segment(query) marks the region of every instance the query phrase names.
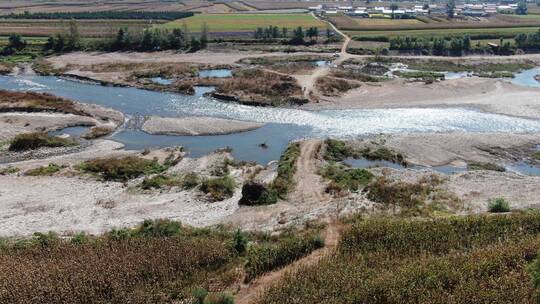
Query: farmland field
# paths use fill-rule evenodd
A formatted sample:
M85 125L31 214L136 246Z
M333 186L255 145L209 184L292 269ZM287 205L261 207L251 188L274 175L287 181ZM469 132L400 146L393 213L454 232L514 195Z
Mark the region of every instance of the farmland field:
M63 20L41 20L5 19L0 21L0 36L4 36L15 33L25 36L41 36L39 37L49 36L64 31L69 21ZM157 21L150 22L146 20L109 20L105 21L101 20L77 20L78 27L82 37L105 37L114 35L120 27L127 27L131 30L139 30L150 26Z
M400 20L378 19L353 18L343 15L331 17L330 21L336 25L340 29L349 31L360 30L414 30L427 30L431 29L436 30L459 29L459 30L478 29L487 31L498 28L531 27L540 27L540 18L531 17L527 18L520 18L513 16L495 16L481 19L480 21L473 19L454 19L450 20L435 18L422 17L423 22L419 20Z
M474 35L498 35L502 37L509 38L514 36L519 33L532 33L538 31L540 27L521 27L499 28L476 28L454 29L437 29L415 30L386 31L382 30L349 31L345 32L352 37L378 37L382 36L389 37L403 36L426 37L443 36L447 37L452 36L461 36L465 34Z
M247 31L253 31L259 27L274 26L291 28L295 28L299 26L305 27L313 27L326 28L326 24L307 14L200 14L192 17L166 23L157 27L168 29L177 28L181 28L185 22L190 31L196 32L200 31L204 23L206 23L210 32Z

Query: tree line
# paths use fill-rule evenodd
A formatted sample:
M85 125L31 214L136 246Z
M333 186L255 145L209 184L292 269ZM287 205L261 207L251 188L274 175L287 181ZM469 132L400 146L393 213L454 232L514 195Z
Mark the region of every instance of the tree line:
M508 41L504 41L502 37L499 40L499 44L486 47L482 47L478 42L476 46L472 45L470 35L465 35L458 37L431 37L426 39L417 37L397 37L389 39L390 45L390 50L419 52L426 55L432 54L441 56L450 55L460 56L464 54L489 48L497 54L506 55L514 53L518 48L525 51L540 50L540 31L528 34L522 33L518 34L514 37L515 45Z
M290 30L285 27L280 28L277 26L269 26L267 27L259 27L255 30L254 35L254 39L266 41L279 39L284 40L287 44L294 45L312 44L318 39L321 34L317 27L310 27L304 30L304 27L298 27L294 29ZM334 35L333 31L329 27L326 31L325 35L328 41L332 39ZM307 37L308 41L305 41Z
M195 14L191 12L157 12L135 11L106 11L84 12L68 12L32 13L26 12L17 14L13 13L2 16L2 18L11 19L86 19L133 19L142 20L140 19L148 20L152 19L167 20L175 20L190 17Z
M44 46L44 52L67 52L79 50L119 51L148 51L171 50L177 50L196 51L206 47L208 42L208 27L204 23L199 36L191 35L185 24L182 29L165 30L157 29L145 29L140 32L131 32L126 28L120 28L114 38L110 39L102 39L85 43L81 39L76 21L71 20L66 31L57 34L48 38Z

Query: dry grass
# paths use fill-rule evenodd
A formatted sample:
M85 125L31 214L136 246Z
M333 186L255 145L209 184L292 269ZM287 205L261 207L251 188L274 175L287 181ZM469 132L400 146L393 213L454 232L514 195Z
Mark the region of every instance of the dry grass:
M73 114L86 116L87 114L77 108L74 102L66 99L60 98L50 94L45 93L23 92L15 92L3 90L0 90L0 112L22 111L31 112L35 112L48 111Z
M315 84L317 88L323 95L328 96L339 96L344 93L352 89L360 87L358 83L351 82L343 79L331 77L322 77L317 79Z
M271 105L276 106L290 102L292 98L302 98L302 90L293 77L279 74L257 69L251 69L234 73L234 77L230 79L224 80L217 90L217 93L235 96L241 103L250 103L260 105Z

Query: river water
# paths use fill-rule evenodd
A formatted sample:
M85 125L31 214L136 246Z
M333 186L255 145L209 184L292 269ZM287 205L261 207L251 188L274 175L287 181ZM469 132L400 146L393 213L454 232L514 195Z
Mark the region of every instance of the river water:
M519 133L540 132L540 121L532 120L482 112L466 108L420 108L333 110L309 111L297 109L252 107L233 103L227 103L201 96L209 88L198 88L195 96L120 87L108 87L65 80L51 76L0 76L0 88L11 90L45 92L79 101L107 106L123 112L129 117L155 115L169 117L196 116L209 116L267 123L264 127L252 131L228 135L212 136L181 136L149 135L137 129L125 129L112 135L111 139L124 143L127 149L142 149L180 145L186 147L192 156L204 155L219 148L228 147L233 149L232 153L237 159L255 161L263 164L277 159L290 140L313 137L355 137L382 133L393 134L399 133L450 132L454 131ZM264 149L258 146L264 142L269 147Z

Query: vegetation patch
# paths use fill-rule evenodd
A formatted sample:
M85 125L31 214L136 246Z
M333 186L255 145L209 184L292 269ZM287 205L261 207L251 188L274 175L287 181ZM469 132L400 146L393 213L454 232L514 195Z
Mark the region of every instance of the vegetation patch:
M511 303L517 300L524 302L535 302L535 293L533 281L529 276L529 268L533 275L537 272L537 261L531 268L527 267L538 254L540 247L540 213L534 212L503 215L448 217L431 220L384 218L358 219L345 229L336 254L320 260L317 264L300 268L297 272L287 274L278 284L269 288L256 303L262 304L293 303L323 303L446 303L451 298L453 303Z
M280 198L285 199L290 190L294 188L294 175L296 171L296 164L297 160L300 155L300 142L295 142L289 144L289 145L283 154L282 154L278 163L277 176L272 183L271 187L275 190Z
M30 170L25 172L25 175L30 176L48 176L60 171L63 167L58 165L54 163L50 163L48 166L44 166L33 169Z
M8 150L18 152L22 151L33 150L44 147L52 148L57 147L65 147L76 146L77 144L74 140L51 136L45 133L37 133L26 133L17 135L11 142L9 146Z
M233 194L236 187L236 183L232 177L227 175L216 178L206 179L201 182L200 189L201 191L207 194L209 194L213 201L221 201L228 198L232 197Z
M110 134L114 131L112 128L108 127L92 127L92 128L81 136L82 138L87 139L95 139L97 138L106 136Z
M145 190L170 188L178 186L182 186L182 180L177 177L170 176L162 174L159 174L143 180L139 186L143 189Z
M242 188L242 197L238 204L243 205L252 206L263 205L268 205L276 203L278 199L278 194L275 188L271 185L269 186L251 181L244 184Z
M397 76L403 78L410 79L431 80L442 80L445 78L444 74L436 72L426 71L394 71L393 74Z
M494 213L499 213L510 212L510 206L508 202L503 198L497 198L490 200L488 207L489 212Z
M0 175L5 175L14 174L20 172L20 168L11 166L10 166L0 169Z
M327 187L325 191L334 195L339 195L345 191L357 191L363 188L370 183L374 176L371 172L365 169L351 169L339 163L332 162L322 168L320 174L325 178L332 182Z
M293 77L270 72L259 69L246 69L234 73L232 78L223 80L223 83L219 85L217 89L218 97L222 95L230 96L240 102L246 104L269 106L277 106L290 103L304 103L302 90Z
M455 195L437 187L443 182L438 176L434 175L433 176L421 178L415 183L392 181L383 175L366 187L367 198L374 202L381 203L385 208L390 208L402 215L428 215L433 211L439 211L446 206L459 207L460 201Z
M344 93L352 89L360 87L360 84L349 81L339 78L330 77L324 76L326 77L321 77L317 79L315 84L317 88L323 95L328 96L339 96Z
M339 78L352 79L357 81L368 82L378 82L386 80L387 78L377 76L373 76L367 73L365 73L359 70L347 69L344 68L340 69L336 69L332 70L332 76L335 77Z
M87 116L87 114L82 111L77 109L74 102L69 100L57 97L46 93L24 92L15 92L3 90L0 90L0 112L19 111L31 112L42 111L58 112L78 115Z
M538 151L533 154L533 158L537 160L540 160L540 151Z
M493 163L485 162L472 162L467 165L467 169L470 170L484 170L501 172L505 172L506 170L504 167Z
M160 173L166 170L166 166L160 164L155 160L150 160L134 156L128 156L120 158L97 159L86 161L79 165L79 170L89 173L99 174L104 180L111 181L127 181L139 177L143 175L156 174Z
M310 232L298 235L290 234L292 235L285 234L276 242L265 244L255 244L249 247L247 254L246 273L247 271L246 281L250 281L261 274L271 271L284 266L298 259L307 255L313 251L324 246L324 241L317 232Z
M394 151L384 146L378 145L374 147L368 147L361 149L355 149L342 140L328 139L325 142L325 148L324 159L330 161L342 161L349 157L357 159L362 158L369 160L383 160L388 161L406 166L408 164L404 155Z

